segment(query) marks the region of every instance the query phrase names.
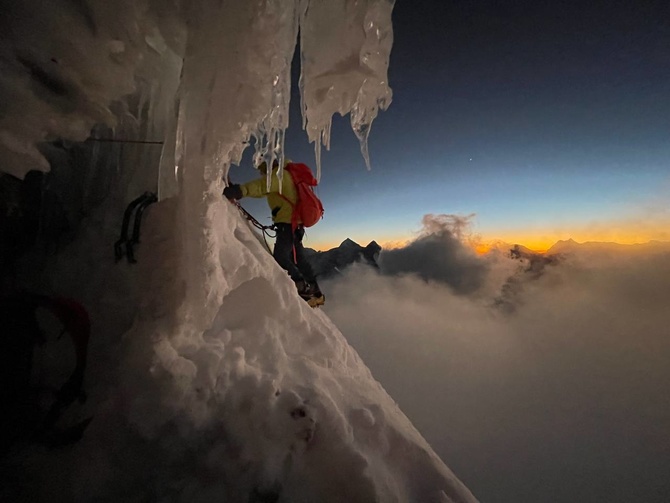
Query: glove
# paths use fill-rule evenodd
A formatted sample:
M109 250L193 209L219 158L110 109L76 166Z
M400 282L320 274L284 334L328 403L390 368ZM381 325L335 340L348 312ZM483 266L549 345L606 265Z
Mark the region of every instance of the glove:
M224 189L223 196L230 200L237 200L243 197L242 191L240 185L232 184Z

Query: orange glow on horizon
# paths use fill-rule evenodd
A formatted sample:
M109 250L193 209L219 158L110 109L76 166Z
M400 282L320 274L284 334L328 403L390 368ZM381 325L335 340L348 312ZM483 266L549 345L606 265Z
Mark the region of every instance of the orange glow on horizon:
M500 241L511 244L519 244L533 251L541 253L548 251L553 245L560 241L566 241L571 239L579 243L596 242L604 242L624 245L643 244L653 241L670 241L670 234L666 232L654 233L635 233L613 232L599 233L576 232L572 233L559 233L552 235L523 235L523 234L508 236L489 241L484 241L485 245L496 241Z
M602 222L565 229L541 230L543 229L489 231L485 233L480 231L470 238L466 244L474 250L479 255L487 253L494 249L501 249L516 244L521 245L537 253L544 253L559 241L573 240L579 243L594 242L605 242L625 245L642 244L652 241L670 242L670 222L663 219L647 220L632 220L623 222ZM355 235L351 238L362 246L366 246L373 239L384 249L397 249L406 246L417 238L421 234L417 233L406 235L395 235L391 233L380 233L380 235L363 238ZM344 239L336 241L327 240L305 245L317 250L324 251L338 247Z
M397 249L402 248L408 245L412 240L408 239L404 239L406 240L392 240L381 243L380 245L384 249L388 250L393 249Z
M578 234L572 235L561 234L554 237L520 236L492 239L483 239L467 244L479 255L483 255L497 249L505 248L517 244L525 247L532 251L539 253L545 253L557 242L572 239L578 243L595 242L606 242L625 245L644 244L653 241L670 241L670 236L665 235L653 238L631 236L612 239L600 239L594 236L586 236ZM398 249L406 246L411 243L413 239L382 241L380 245L384 250ZM316 245L308 246L318 251L327 251L340 245L342 241L337 242L323 242ZM359 244L364 247L369 241Z
M495 248L489 244L480 243L473 246L474 252L478 255L483 255L490 252L490 251Z
M525 247L532 251L539 253L545 253L559 241L566 241L571 239L578 243L598 242L625 245L645 244L653 241L670 242L670 233L664 232L651 234L633 233L629 234L613 232L603 233L588 233L577 232L573 233L558 233L554 235L513 234L494 239L483 239L471 246L477 254L484 254L494 249L517 244Z

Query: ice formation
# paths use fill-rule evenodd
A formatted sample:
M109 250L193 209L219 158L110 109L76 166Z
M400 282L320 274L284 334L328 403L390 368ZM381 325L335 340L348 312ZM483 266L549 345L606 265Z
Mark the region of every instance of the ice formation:
M391 102L386 73L392 40L391 15L393 0L372 0L136 1L81 1L64 3L56 10L36 1L17 2L8 9L3 28L0 81L6 109L0 121L0 151L4 170L19 177L32 169L49 169L35 142L58 139L83 141L92 135L107 139L161 142L117 145L94 142L89 151L88 186L108 180L110 194L81 230L80 237L49 266L51 289L80 299L91 311L94 329L89 385L94 419L83 440L67 453L32 452L22 460L35 483L23 488L33 500L109 501L130 500L190 501L376 501L467 502L475 499L445 466L377 382L328 317L302 303L285 272L278 267L234 208L220 194L230 165L238 162L251 139L256 137L256 160L282 158L290 87L290 64L300 32L302 104L307 132L318 154L321 144L328 146L331 115L349 113L364 152L372 119ZM157 190L162 200L148 211L136 269L105 263L123 206L143 190Z

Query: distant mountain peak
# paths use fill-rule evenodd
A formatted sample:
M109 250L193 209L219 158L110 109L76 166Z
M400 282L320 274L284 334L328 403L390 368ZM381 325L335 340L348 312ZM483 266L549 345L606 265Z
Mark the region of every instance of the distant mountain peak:
M339 246L340 247L359 247L360 245L351 239L350 238L346 238Z
M374 268L378 267L376 260L378 254L382 248L377 242L373 240L365 247L363 247L351 239L346 237L338 247L322 252L318 252L306 247L307 257L317 277L323 278L341 273L342 269L355 263L362 263L370 266Z

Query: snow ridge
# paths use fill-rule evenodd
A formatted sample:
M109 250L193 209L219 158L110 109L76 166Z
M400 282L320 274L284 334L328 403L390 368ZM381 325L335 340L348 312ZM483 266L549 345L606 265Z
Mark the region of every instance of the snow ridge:
M226 288L221 304L206 331L194 328L189 315L150 317L136 324L126 338L133 340L120 374L125 377L124 408L133 428L161 450L161 477L168 473L170 482L153 480L149 487L162 486L160 496L168 499L189 497L191 501L210 501L214 496L242 500L252 495L258 498L277 496L275 501L455 501L475 500L441 461L389 397L323 311L313 310L297 296L292 282L264 248L231 204L221 201L211 207L211 224L219 239L210 251L225 271ZM159 274L148 256L139 256L143 274L152 274L157 278L171 277L169 260ZM170 213L158 207L151 216L150 227L169 229ZM153 235L150 239L159 244L165 236ZM156 248L151 241L143 245L145 251ZM183 466L184 455L194 464ZM127 472L117 478L129 481ZM132 486L148 486L133 480ZM149 342L144 334L153 334Z

